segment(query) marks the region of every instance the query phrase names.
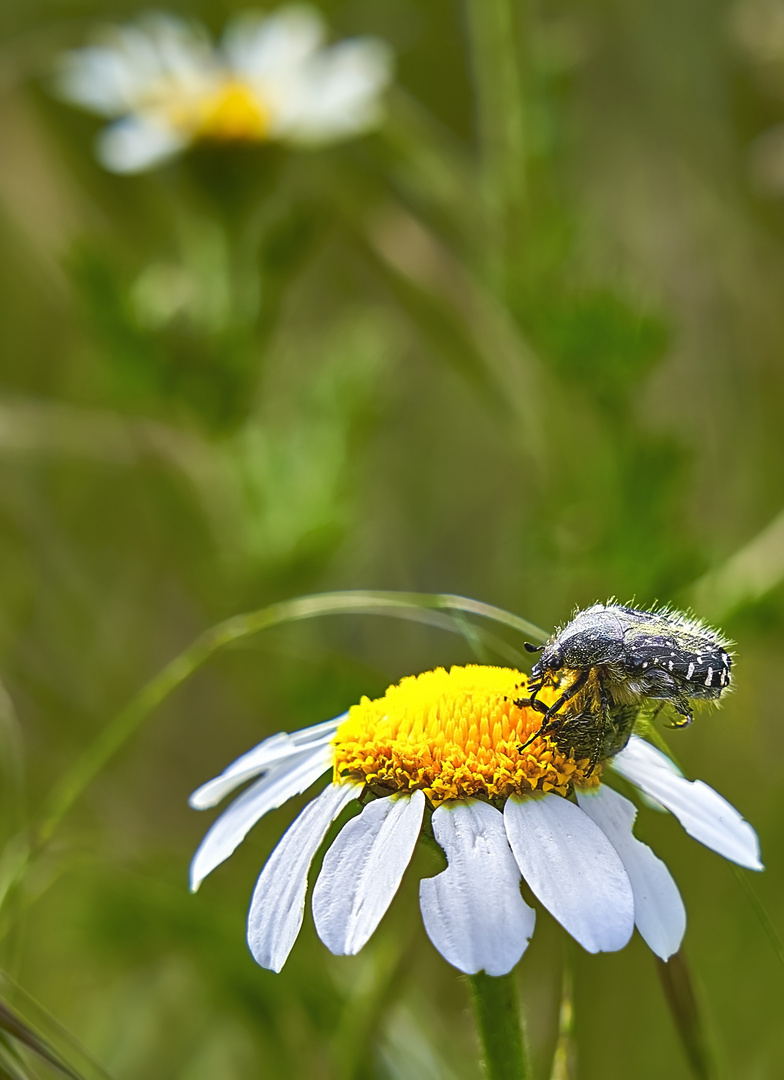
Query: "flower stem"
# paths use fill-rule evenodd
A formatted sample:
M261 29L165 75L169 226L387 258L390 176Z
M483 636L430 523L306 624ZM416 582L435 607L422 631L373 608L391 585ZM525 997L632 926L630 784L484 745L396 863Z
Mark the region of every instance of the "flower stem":
M530 1080L532 1074L529 1065L517 990L511 973L499 978L480 973L469 977L472 994L472 1000L482 1051L484 1069L487 1080Z

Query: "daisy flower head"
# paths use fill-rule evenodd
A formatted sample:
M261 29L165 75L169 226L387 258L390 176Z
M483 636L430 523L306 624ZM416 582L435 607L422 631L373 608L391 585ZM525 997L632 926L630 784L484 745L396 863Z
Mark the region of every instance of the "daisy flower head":
M133 23L105 29L94 45L62 55L56 72L55 89L61 98L112 120L98 135L97 156L106 169L119 173L142 172L176 155L197 141L278 142L300 146L324 144L358 135L374 127L381 118L380 96L391 76L391 52L383 41L357 37L326 47L326 29L320 14L307 5L291 5L267 16L251 12L231 19L219 44L212 43L203 27L170 14L148 13Z
M332 772L331 783L300 812L269 858L255 886L248 919L248 944L258 964L276 972L282 968L302 925L310 866L333 822L350 803L362 802L362 810L346 822L327 851L313 891L312 912L318 936L335 955L354 954L369 940L397 891L427 815L433 835L449 862L441 873L420 882L420 906L426 931L437 950L461 972L503 976L517 964L533 933L536 914L520 894L522 878L536 898L588 952L615 951L627 944L635 926L652 950L664 960L678 950L685 928L685 909L666 865L633 834L636 806L604 781L609 770L626 779L647 797L673 813L691 836L739 865L761 870L756 833L732 806L702 781L687 781L664 754L636 735L621 753L592 769L590 760L567 757L547 736L530 739L541 725L541 713L518 705L527 677L514 669L473 665L408 676L376 700L363 699L338 718L292 734L272 735L190 796L196 810L214 806L243 783L253 781L210 827L191 864L192 889L231 854L260 817L309 788L323 773Z

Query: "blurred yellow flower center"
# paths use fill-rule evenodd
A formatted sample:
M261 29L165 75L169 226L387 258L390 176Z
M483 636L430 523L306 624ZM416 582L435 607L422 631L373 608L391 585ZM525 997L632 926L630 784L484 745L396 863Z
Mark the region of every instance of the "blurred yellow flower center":
M224 83L217 89L200 100L194 122L194 136L223 141L250 141L263 140L268 134L270 123L270 111L254 90L240 80L232 80Z
M503 800L511 795L554 791L566 796L573 784L594 785L599 781L600 767L588 778L589 759L576 761L559 751L549 738L537 738L522 753L519 748L542 725L541 713L514 705L514 701L526 696L527 676L513 669L473 665L432 671L405 678L375 701L365 697L353 707L335 735L335 780L359 780L383 791L423 790L432 803L477 796ZM545 689L538 696L547 704L551 703L553 691Z

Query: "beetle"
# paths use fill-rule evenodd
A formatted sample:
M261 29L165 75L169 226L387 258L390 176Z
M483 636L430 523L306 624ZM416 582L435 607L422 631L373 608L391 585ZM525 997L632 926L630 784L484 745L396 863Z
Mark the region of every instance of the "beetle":
M570 622L555 632L544 646L525 645L529 652L541 652L527 685L531 696L516 703L544 713L543 723L533 737L552 734L560 748L565 750L571 736L575 755L589 747L592 769L600 757L611 756L625 747L640 710L650 701L670 704L681 719L673 725L679 727L692 723L692 701L718 700L730 683L732 660L729 640L690 615L666 607L645 611L611 601L576 611ZM556 686L562 692L549 708L537 698L544 685Z

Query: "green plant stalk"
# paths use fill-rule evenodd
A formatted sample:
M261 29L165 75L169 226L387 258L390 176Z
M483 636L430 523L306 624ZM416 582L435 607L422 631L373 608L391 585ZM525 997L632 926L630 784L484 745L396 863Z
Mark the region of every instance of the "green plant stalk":
M23 743L19 724L13 702L5 687L0 682L0 910L7 895L22 874L28 858L28 840L24 833L24 824L27 818L26 807L25 760ZM16 940L3 942L0 954L3 966L15 971L21 961L22 935L17 935Z
M526 164L524 99L522 70L522 29L520 23L520 5L509 0L467 0L467 14L477 106L477 124L481 154L482 178L492 249L489 262L496 287L504 294L508 246L519 240L521 219L525 202Z
M69 1030L62 1025L48 1010L4 971L0 968L0 1028L6 1040L6 1045L16 1052L21 1044L72 1080L113 1080L112 1076ZM32 1073L24 1072L24 1080L30 1080ZM0 1067L0 1078L6 1080L6 1075ZM13 1001L15 1009L9 1008L8 1001ZM37 1070L33 1075L37 1078L41 1075ZM17 1051L14 1061L20 1057ZM52 1074L46 1070L46 1078Z
M232 617L206 631L150 681L113 719L63 777L53 791L34 836L33 847L45 845L75 802L111 759L125 746L155 709L215 653L232 643L273 627L318 616L351 613L384 615L421 621L471 637L478 635L487 641L487 633L464 620L466 615L478 616L514 629L526 637L544 641L547 634L529 622L501 609L467 598L446 594L428 594L373 591L347 591L310 595L279 603L253 612ZM499 639L493 639L494 648L509 646Z
M482 1051L483 1066L487 1080L529 1080L532 1076L529 1064L517 989L511 973L501 977L494 977L481 972L469 977L474 1013Z

